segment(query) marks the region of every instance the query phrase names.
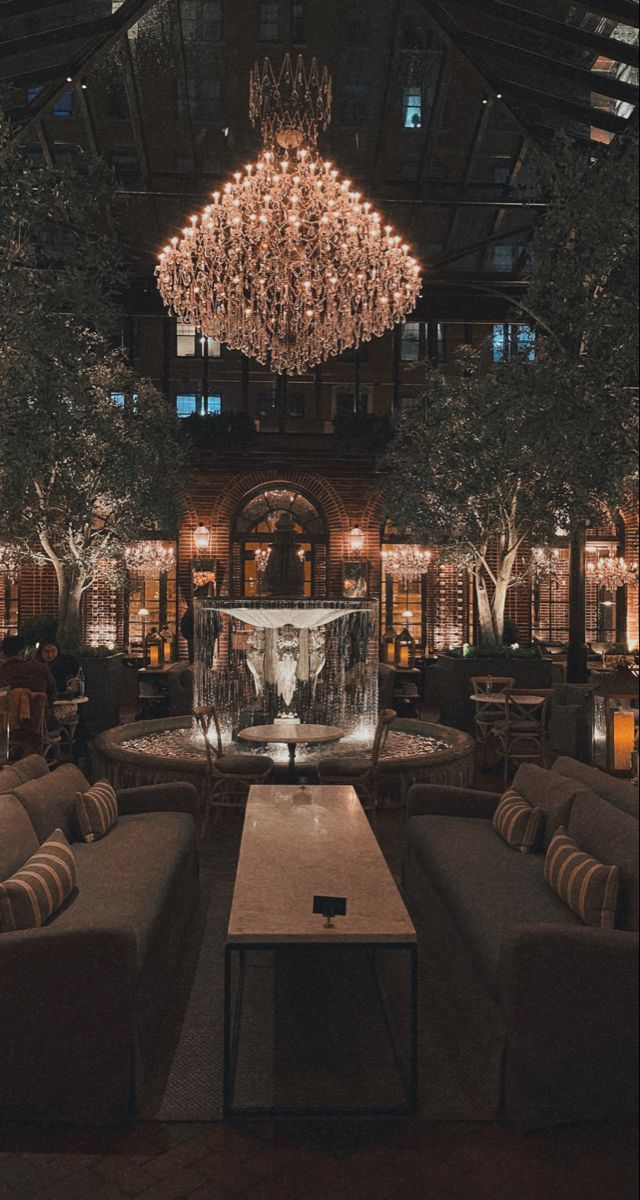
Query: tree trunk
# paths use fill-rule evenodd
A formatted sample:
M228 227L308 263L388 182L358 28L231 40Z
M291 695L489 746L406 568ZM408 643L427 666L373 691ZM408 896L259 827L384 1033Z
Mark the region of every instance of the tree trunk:
M492 596L489 595L486 580L480 569L475 572L475 581L480 637L480 645L485 646L499 646L503 644L505 606L507 593L511 578L516 554L515 550L510 550L499 556L496 574L496 585Z
M83 591L83 584L75 575L69 578L63 570L61 583L59 583L58 612L57 640L62 650L72 654L79 649L81 642L81 617L80 608Z
M486 581L479 571L474 575L477 604L478 608L479 638L480 646L489 646L496 645L498 641L495 630L492 603L488 593Z

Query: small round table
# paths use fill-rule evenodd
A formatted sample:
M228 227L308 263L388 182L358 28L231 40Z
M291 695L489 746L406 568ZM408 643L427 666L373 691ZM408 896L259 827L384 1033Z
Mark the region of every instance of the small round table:
M289 758L289 769L292 774L295 770L295 757L297 745L305 743L316 744L337 740L343 737L345 731L335 726L316 724L306 724L282 721L271 724L254 726L245 728L238 733L238 738L253 742L268 743L287 743Z
M72 755L75 738L79 717L78 706L88 702L89 698L85 695L77 695L75 696L62 697L53 701L52 708L53 714L66 736L66 754Z

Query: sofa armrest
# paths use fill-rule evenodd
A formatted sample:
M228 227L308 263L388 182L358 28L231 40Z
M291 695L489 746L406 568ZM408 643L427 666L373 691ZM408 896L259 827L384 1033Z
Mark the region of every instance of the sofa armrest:
M129 815L156 812L178 811L197 816L201 808L200 800L195 786L186 782L177 782L145 785L117 790L119 812L123 815Z
M500 797L495 793L447 785L425 784L413 784L407 792L407 816L426 815L437 815L488 819L492 817Z
M637 1082L636 1075L638 1015L638 934L615 930L609 931L583 926L525 924L514 927L502 944L500 960L500 1006L508 1036L507 1077L508 1116L531 1127L573 1118L576 1110L586 1119L602 1119L637 1112Z
M0 940L0 1027L4 1031L0 1044L0 1117L6 1120L61 1121L108 1124L129 1118L136 1052L135 1013L138 969L136 936L132 928L58 929L55 924L43 928L3 934Z

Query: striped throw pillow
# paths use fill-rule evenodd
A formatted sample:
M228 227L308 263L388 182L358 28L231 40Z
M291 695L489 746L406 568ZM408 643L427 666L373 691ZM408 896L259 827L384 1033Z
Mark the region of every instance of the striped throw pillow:
M531 853L541 848L544 831L544 812L538 807L531 806L515 789L511 788L504 793L499 802L492 818L493 827L509 846L523 853Z
M545 880L560 899L578 915L585 924L605 929L614 928L615 913L619 884L619 871L617 866L603 864L581 850L562 825L556 832L547 850L545 861Z
M60 908L76 886L76 867L74 853L63 831L58 827L30 858L9 878L0 884L0 931L5 932L41 927L55 911Z
M76 793L75 804L76 816L83 840L88 843L101 839L115 823L118 817L118 806L116 793L110 783L105 780L96 782L86 793Z

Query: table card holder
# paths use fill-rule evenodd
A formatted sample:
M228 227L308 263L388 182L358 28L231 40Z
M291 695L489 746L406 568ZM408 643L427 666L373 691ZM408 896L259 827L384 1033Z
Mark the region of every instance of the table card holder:
M329 929L335 928L332 918L335 916L346 916L347 904L346 898L341 897L314 895L313 900L313 913L323 915L326 919L322 928Z

